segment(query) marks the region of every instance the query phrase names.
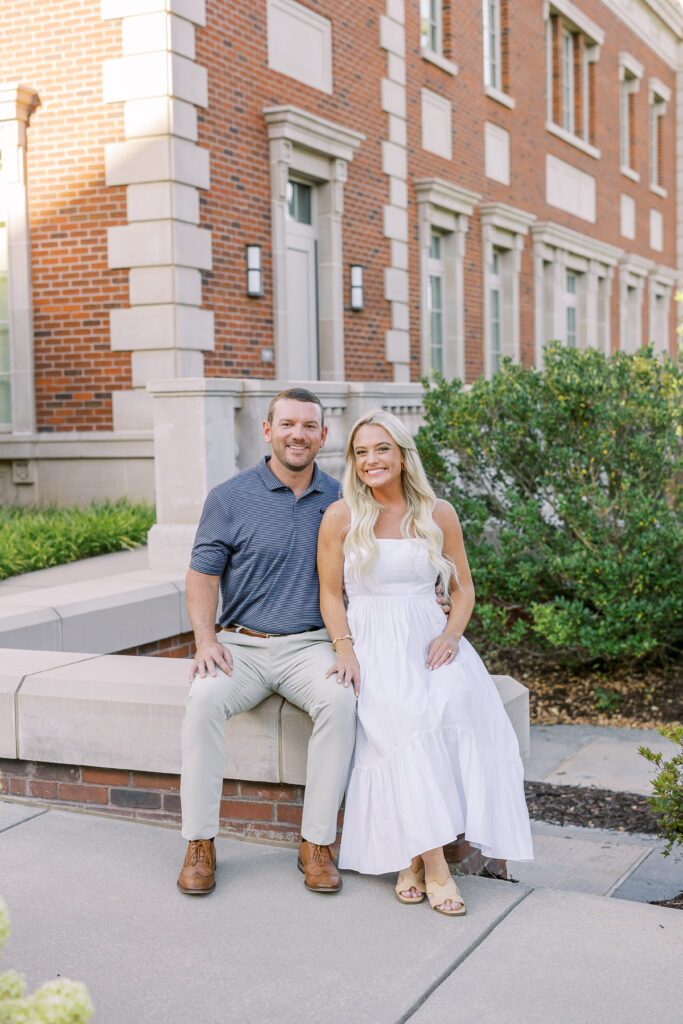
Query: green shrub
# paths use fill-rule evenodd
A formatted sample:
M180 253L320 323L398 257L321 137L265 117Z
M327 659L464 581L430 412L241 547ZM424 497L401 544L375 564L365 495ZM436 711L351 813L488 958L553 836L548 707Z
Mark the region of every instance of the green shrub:
M678 725L659 728L660 734L680 746L680 752L672 756L671 760L664 762L662 753L653 753L648 747L640 746L639 753L658 767L659 771L653 780L654 796L647 799L660 821L660 837L668 841L663 853L667 857L675 844L683 844L683 726Z
M467 392L459 381L436 380L425 392L426 424L417 434L418 448L438 493L452 502L460 516L477 592L476 621L486 640L504 646L529 645L579 660L642 658L679 647L683 636L683 591L680 572L682 549L680 515L683 464L681 443L683 414L681 369L668 358L656 358L648 348L632 355L617 353L608 359L595 350L576 350L553 343L546 348L544 372L506 363L490 381L480 379Z
M114 502L94 502L86 508L60 508L54 505L30 508L0 507L0 579L109 552L133 548L146 542L146 534L155 521L155 508L143 503L135 504L123 499Z

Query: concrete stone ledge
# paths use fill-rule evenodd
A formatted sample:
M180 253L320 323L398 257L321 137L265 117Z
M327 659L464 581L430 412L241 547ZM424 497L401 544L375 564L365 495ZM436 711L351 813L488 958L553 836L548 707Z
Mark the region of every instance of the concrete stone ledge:
M18 595L0 590L0 647L22 649L76 651L98 654L106 654L182 633L190 629L184 598L184 571L173 569L146 569L23 592Z
M94 656L84 653L20 651L15 649L0 649L0 756L28 761L173 774L180 772L180 731L188 685L188 662L182 659L117 655ZM312 725L308 716L275 694L251 711L238 715L227 724L228 751L224 768L225 779L305 785L307 747ZM528 690L509 676L493 676L517 735L523 757L529 750Z

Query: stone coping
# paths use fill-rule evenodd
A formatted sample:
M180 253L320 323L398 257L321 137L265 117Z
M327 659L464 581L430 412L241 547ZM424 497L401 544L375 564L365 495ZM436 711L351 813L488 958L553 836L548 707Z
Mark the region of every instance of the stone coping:
M145 569L29 589L29 576L23 577L27 582L26 589L0 588L0 647L49 651L78 651L90 654L106 654L184 633L191 628L185 606L185 569L164 568Z
M0 648L0 758L172 774L180 772L180 732L188 686L188 660L169 658L27 650ZM224 778L305 785L307 748L312 726L308 715L274 694L254 709L232 718L226 726L228 739ZM529 711L528 690L510 676L493 677L519 740L521 755L529 754Z

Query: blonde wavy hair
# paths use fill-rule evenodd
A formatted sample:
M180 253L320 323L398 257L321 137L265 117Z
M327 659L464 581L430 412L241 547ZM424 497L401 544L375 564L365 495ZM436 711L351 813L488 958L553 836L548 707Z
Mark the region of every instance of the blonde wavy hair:
M356 468L354 442L359 428L368 425L378 425L386 431L399 448L402 465L401 480L407 503L407 511L401 522L402 537L413 537L423 544L443 586L444 594L449 594L451 579L458 583L457 570L452 560L443 553L443 532L432 518L436 497L427 479L410 431L398 418L382 409L371 411L358 419L352 428L346 446L342 493L351 511L351 522L343 542L343 551L351 572L366 576L379 551L374 529L382 507L375 498L370 487L359 478Z

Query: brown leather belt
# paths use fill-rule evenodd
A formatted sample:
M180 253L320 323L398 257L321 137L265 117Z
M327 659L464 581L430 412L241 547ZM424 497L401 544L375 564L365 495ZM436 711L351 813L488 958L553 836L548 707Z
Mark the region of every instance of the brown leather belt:
M271 638L278 637L289 634L264 633L246 628L246 627L235 624L224 626L217 624L216 627L216 632L228 631L252 637L261 638Z

